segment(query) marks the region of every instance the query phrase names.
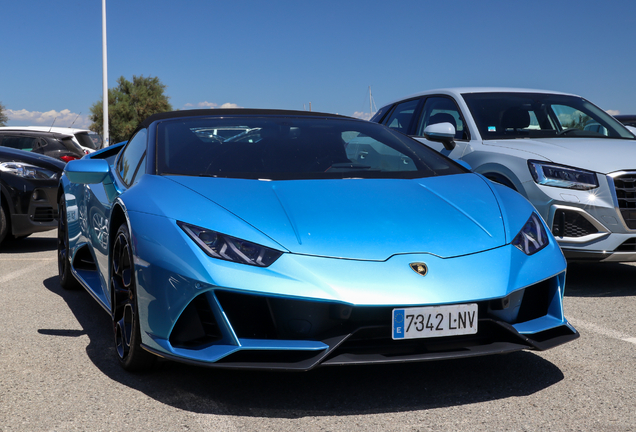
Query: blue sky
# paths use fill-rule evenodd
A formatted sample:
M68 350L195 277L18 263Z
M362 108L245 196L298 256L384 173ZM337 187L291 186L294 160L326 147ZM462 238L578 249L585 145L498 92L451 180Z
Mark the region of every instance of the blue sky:
M368 86L378 107L399 97L433 88L463 86L501 86L546 89L580 94L611 113L636 114L636 57L633 44L636 39L636 0L604 1L495 1L457 0L452 2L398 0L390 1L321 1L107 0L108 60L108 83L112 88L120 75L131 80L133 75L156 76L167 86L166 93L175 109L229 106L257 108L308 109L362 117L369 112ZM56 116L56 126L68 126L76 119L75 126L88 127L90 107L102 97L101 0L27 0L2 4L0 87L0 101L9 112L9 125L50 124Z

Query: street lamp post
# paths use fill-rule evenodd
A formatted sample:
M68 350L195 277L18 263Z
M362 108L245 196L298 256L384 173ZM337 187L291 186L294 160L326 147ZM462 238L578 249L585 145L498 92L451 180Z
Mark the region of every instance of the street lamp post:
M107 71L107 48L106 25L106 0L102 0L102 39L103 61L103 137L104 147L109 146L109 135L108 112L108 94Z

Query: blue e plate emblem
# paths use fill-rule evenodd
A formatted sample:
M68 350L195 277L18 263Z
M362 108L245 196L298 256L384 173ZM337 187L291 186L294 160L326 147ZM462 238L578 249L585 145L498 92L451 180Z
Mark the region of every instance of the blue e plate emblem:
M393 309L393 339L397 339L404 338L404 309Z

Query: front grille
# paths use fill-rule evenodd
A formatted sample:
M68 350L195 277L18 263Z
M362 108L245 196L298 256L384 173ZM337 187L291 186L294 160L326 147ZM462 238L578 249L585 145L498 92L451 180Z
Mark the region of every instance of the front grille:
M33 219L34 222L50 222L54 220L57 216L56 211L51 207L37 207L34 212Z
M372 328L384 337L391 338L392 311L395 306L350 306L342 304L250 295L219 290L215 294L237 337L250 339L291 340L308 340L323 341L328 338L358 331L363 328ZM510 317L510 324L526 322L546 315L554 292L555 279L551 278L525 288L518 314ZM507 302L503 298L490 301L477 301L480 319L496 319L496 313L490 314L491 310L502 310Z
M614 178L615 189L619 208L625 223L630 229L636 229L636 173L628 173Z
M533 341L533 337L520 336L510 325L526 322L546 315L554 298L558 293L558 276L522 289L521 298L518 291L505 298L478 301L478 332L474 334L440 337L396 340L392 339L392 311L395 306L352 306L343 304L247 294L218 290L214 294L238 339L298 340L319 341L329 347L324 350L294 350L292 343L289 350L273 349L246 349L233 352L216 363L220 366L233 368L256 367L271 369L289 369L306 370L322 365L403 361L416 361L447 358L466 357L496 352L500 353L529 348L548 349L549 344L543 348ZM561 335L551 332L545 338L556 336ZM504 312L511 306L508 314Z
M569 210L559 209L555 212L552 230L552 232L555 237L582 237L588 235L597 233L598 229L588 220L578 212Z

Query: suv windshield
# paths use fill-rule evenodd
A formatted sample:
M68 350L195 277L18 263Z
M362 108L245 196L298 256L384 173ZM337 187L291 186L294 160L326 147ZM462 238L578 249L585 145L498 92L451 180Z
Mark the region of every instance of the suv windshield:
M409 138L380 125L362 121L335 118L264 116L238 116L218 118L193 118L162 121L157 128L157 174L281 180L300 179L363 178L415 178L468 172L452 161Z
M599 108L582 98L574 96L538 93L468 93L462 95L470 110L483 140L501 139L569 137L612 138L634 139L634 136L612 117Z

